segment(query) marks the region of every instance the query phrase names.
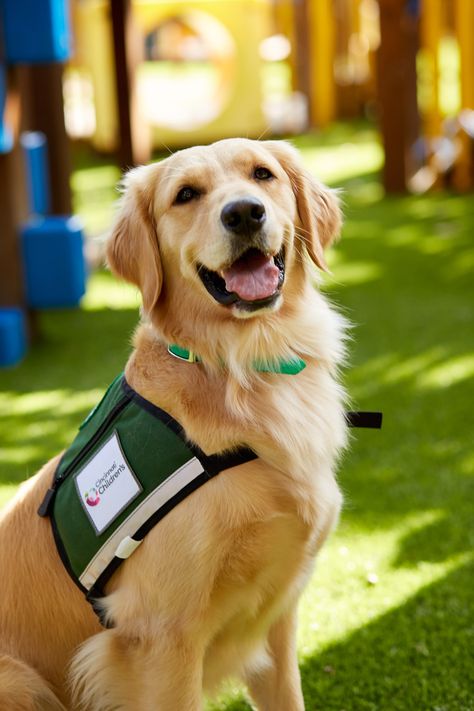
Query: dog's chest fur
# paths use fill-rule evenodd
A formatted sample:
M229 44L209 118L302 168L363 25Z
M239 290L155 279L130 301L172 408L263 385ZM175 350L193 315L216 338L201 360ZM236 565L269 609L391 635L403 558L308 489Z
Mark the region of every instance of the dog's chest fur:
M260 456L258 460L222 473L183 502L186 530L177 532L173 527L173 513L164 519L149 537L154 550L150 584L155 580L160 591L154 603L164 617L185 619L188 627L198 626L207 638L206 645L215 658L225 659L229 649L237 644L243 657L266 633L273 620L298 597L312 568L313 557L337 519L341 499L333 474L335 459L345 440L345 427L341 392L328 371L316 363L308 362L306 370L296 377L274 374L256 378L251 388L244 391L218 374L208 373L204 367L172 361L162 353L149 353L142 342L128 366L127 377L131 385L147 398L166 410L182 424L188 436L208 454L244 444L249 446ZM188 580L185 587L170 589L168 599L164 587L160 559L155 552L164 542L176 546L175 570L166 574L172 580ZM141 565L140 548L123 569ZM196 599L201 600L201 608L191 621L187 616L186 609L196 610Z

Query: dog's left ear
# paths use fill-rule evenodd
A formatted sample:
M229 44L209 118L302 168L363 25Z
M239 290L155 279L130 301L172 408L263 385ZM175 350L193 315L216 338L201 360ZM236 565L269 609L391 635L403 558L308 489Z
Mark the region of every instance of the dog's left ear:
M158 244L158 239L153 212L153 194L156 184L157 174L160 169L157 164L136 168L127 173L123 181L124 191L117 216L107 244L106 253L108 265L115 274L139 287L142 294L144 312L149 313L158 301L162 286L163 276Z
M283 141L266 141L262 144L278 160L289 177L295 196L302 229L302 238L311 259L319 268L327 271L327 266L324 256L324 249L330 245L339 234L342 223L342 216L336 192L319 183L303 166L299 153L294 147Z

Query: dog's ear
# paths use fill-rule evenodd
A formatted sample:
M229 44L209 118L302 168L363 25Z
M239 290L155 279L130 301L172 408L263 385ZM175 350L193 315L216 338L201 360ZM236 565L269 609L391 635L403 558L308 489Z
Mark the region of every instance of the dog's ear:
M266 141L262 143L280 163L289 177L295 196L302 229L301 236L310 257L315 264L323 270L327 270L327 266L324 256L324 249L331 244L338 235L342 224L342 216L336 192L319 183L303 166L299 153L294 147L283 141Z
M124 191L117 216L108 241L106 251L107 262L112 272L139 287L142 294L144 312L149 313L158 301L162 285L163 276L158 244L158 239L153 212L153 197L157 176L158 166L153 165L132 169L123 180Z

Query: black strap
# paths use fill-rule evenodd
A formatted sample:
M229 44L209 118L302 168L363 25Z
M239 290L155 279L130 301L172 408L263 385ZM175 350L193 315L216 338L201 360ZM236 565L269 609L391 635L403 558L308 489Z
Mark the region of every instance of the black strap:
M97 616L101 625L107 629L111 629L115 626L113 622L106 617L106 613L102 605L101 601L104 597L103 589L95 584L85 595L86 600L91 606L94 612ZM111 577L112 573L116 570L122 561L119 559L115 559L117 563L112 571L111 564L108 568L108 573L107 580ZM104 581L104 583L108 581Z
M181 424L168 413L144 398L131 387L123 375L122 384L122 389L137 405L161 421L184 441L187 446L201 463L205 471L212 477L224 470L256 459L257 455L249 448L243 446L236 449L212 455L207 455L196 445L189 441Z
M362 428L381 429L383 416L381 412L359 411L348 411L346 414L346 419L349 427L356 428Z
M46 517L50 516L55 495L56 495L56 490L53 486L47 490L47 491L37 512L40 517Z

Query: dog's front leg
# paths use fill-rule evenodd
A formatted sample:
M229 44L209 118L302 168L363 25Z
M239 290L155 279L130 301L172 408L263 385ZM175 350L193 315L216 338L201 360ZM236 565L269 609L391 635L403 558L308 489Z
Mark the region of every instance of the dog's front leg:
M256 702L258 711L304 711L304 702L301 687L300 675L297 661L296 646L296 608L282 616L272 627L269 633L267 647L270 658L270 664L263 669L256 671L249 671L246 676L246 682L252 697Z
M89 711L180 711L202 711L202 659L195 649L172 636L165 633L145 638L122 635L118 629L113 629L101 633L89 639L76 654L71 667L71 678L75 701Z

